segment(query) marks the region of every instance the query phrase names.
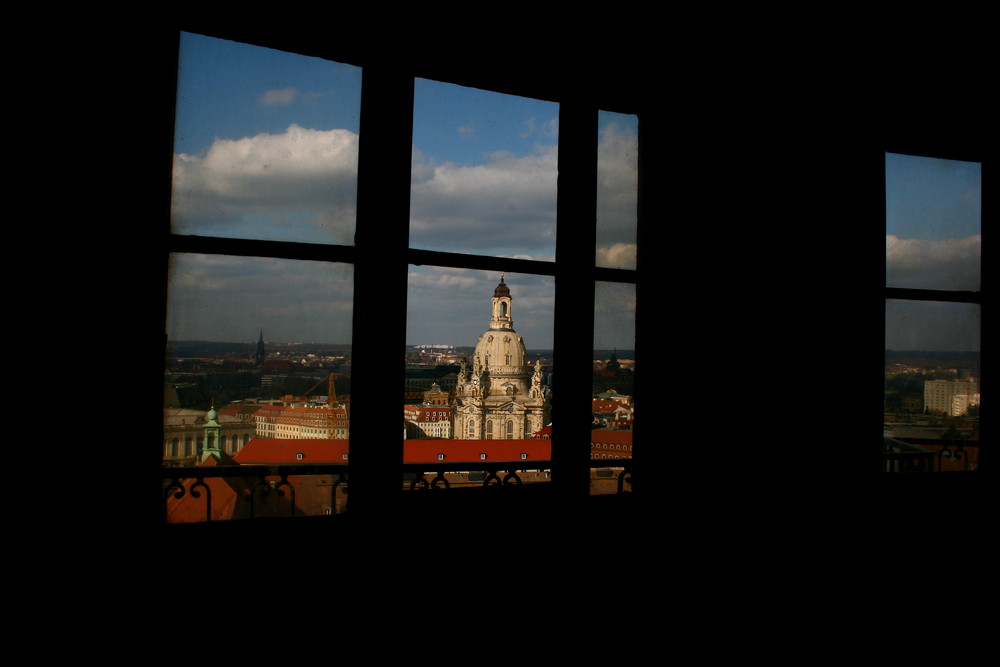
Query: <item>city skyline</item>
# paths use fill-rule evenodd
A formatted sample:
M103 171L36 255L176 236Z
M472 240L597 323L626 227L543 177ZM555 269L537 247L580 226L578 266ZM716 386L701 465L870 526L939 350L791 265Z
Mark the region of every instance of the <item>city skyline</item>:
M262 332L267 342L350 344L353 323L350 296L353 289L352 272L350 265L272 259L188 254L173 255L166 327L170 341L253 342ZM489 325L491 297L500 277L496 272L432 267L411 267L409 278L406 345L439 344L471 348ZM504 280L511 291L513 325L530 349L552 349L554 282L552 277L505 273ZM594 344L597 349L634 349L634 286L598 282ZM261 303L260 290L276 290L275 282L284 290L272 301ZM342 299L329 299L331 293L342 293ZM440 325L441 321L452 322L447 328Z

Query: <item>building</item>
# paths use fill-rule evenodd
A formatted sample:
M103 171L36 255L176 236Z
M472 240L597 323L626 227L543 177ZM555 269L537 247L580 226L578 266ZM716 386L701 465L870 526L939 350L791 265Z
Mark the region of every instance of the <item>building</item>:
M481 439L527 439L548 424L550 412L549 390L544 384L541 364L528 365L524 339L513 329L511 293L502 276L494 292L489 329L479 337L474 353L471 371L466 361L461 364L456 386L453 408L453 437L470 440Z
M451 408L449 404L450 394L441 388L439 384L434 383L429 390L423 392L423 402L419 405L404 405L404 437L409 439L428 438L448 439L452 437L452 427Z
M257 409L254 415L256 422L256 434L258 438L281 439L347 439L349 435L349 416L347 406L335 405L331 408L322 405L294 404L292 405L264 405Z
M632 459L632 432L623 430L594 429L591 434L591 458L597 460L605 460Z
M931 413L953 416L961 416L967 414L970 407L978 406L980 401L979 383L974 378L946 380L942 379L924 381L924 410Z
M164 408L163 445L163 461L165 466L192 465L205 449L206 439L206 426L212 426L211 437L215 440L214 444L222 451L229 454L235 454L255 436L255 426L252 416L246 410L228 406L217 411L213 409L208 414L201 410L177 408Z
M627 400L619 400L615 398L598 398L593 399L593 408L594 424L604 428L610 428L622 430L630 429L633 423L633 410L627 397L621 397Z

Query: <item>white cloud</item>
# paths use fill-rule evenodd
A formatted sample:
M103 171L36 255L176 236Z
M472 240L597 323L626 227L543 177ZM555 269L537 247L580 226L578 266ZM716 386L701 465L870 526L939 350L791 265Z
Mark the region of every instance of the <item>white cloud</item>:
M633 243L617 243L608 248L598 248L596 258L597 266L616 268L634 269L636 266L637 245Z
M523 139L532 138L549 142L556 142L558 139L558 117L539 123L537 116L533 116L524 123L523 129L519 136Z
M977 235L957 239L935 240L904 239L893 235L886 235L886 246L887 284L891 286L927 289L978 290L980 286L981 236Z
M269 90L262 94L258 100L259 104L263 106L289 106L297 99L298 95L297 89L293 87L285 87L287 88Z
M638 189L638 144L636 134L630 130L623 130L617 125L612 123L605 127L601 135L598 153L597 238L599 247L597 261L600 266L627 268L636 268L637 193Z
M203 155L175 155L172 217L175 231L181 233L320 242L351 242L353 238L358 148L358 135L346 130L313 130L291 125L283 134L262 134L235 140L217 139Z
M411 289L424 290L450 290L475 288L482 285L482 278L474 272L439 267L429 272L423 271L410 271L409 276L409 284Z
M516 157L505 151L491 154L487 163L476 166L460 166L450 163L431 165L418 163L415 172L421 174L421 179L414 179L411 195L411 240L420 247L500 255L519 254L533 256L550 255L554 252L557 172L557 148L551 147L524 157Z

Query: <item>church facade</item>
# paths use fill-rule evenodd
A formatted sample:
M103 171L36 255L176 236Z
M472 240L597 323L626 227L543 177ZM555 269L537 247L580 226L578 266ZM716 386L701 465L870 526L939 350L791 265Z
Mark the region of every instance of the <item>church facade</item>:
M457 439L530 439L548 424L550 417L550 392L543 382L541 363L529 364L523 338L513 329L512 302L509 288L502 277L494 292L489 329L479 337L470 368L467 361L463 362L457 379L453 409L453 437Z

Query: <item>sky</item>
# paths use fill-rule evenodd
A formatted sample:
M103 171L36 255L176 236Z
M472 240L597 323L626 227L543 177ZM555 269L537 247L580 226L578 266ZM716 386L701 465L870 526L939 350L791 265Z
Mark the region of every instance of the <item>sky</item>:
M361 68L201 36L182 34L179 70L171 221L174 234L341 244L354 243ZM409 245L416 248L551 261L554 257L559 105L418 79L415 90ZM255 340L262 330L266 341L350 343L351 267L279 260L186 255L173 257L167 325L168 338L231 341ZM500 277L497 273L411 266L408 296L407 343L471 346L488 325L493 291ZM637 146L635 117L602 113L599 161L598 264L634 269ZM533 350L551 348L554 286L551 278L507 273L504 280L511 289L514 326ZM601 290L613 303L598 305L598 310L612 309L614 317L600 317L597 337L604 347L632 348L634 344L634 295Z
M975 291L980 290L981 250L981 163L892 154L886 154L886 286L924 289ZM888 301L886 311L886 348L898 350L947 350L972 351L980 349L978 306L937 302Z
M181 41L175 142L172 222L174 233L351 245L354 236L361 72L360 68L186 33ZM554 255L558 132L558 105L418 79L415 90L411 183L410 245L419 248L551 261ZM174 257L167 334L172 339L255 340L259 333L274 342L351 342L351 267L261 259L185 256ZM979 290L981 231L981 164L888 154L886 158L886 281L892 287ZM473 345L488 323L490 299L498 274L423 266L410 268L406 342L415 344ZM602 112L598 156L598 265L635 268L637 129L635 117ZM899 303L887 307L886 346L895 349L978 349L978 314L957 319L944 305ZM551 278L509 274L505 277L514 297L514 326L532 349L551 348L554 289ZM634 345L634 295L605 286L598 290L595 347L629 349Z

